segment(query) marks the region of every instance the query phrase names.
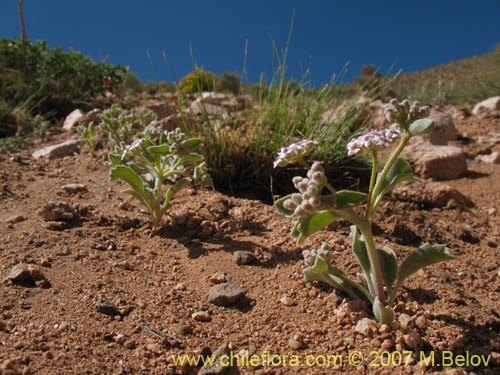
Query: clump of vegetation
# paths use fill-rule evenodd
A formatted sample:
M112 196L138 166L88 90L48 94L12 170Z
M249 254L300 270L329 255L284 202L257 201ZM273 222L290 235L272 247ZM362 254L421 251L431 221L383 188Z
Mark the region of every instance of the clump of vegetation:
M181 92L186 94L193 93L197 93L205 91L214 91L217 80L217 76L212 72L208 71L198 68L196 68L193 72L189 73L181 79L177 86L177 90Z
M238 96L240 90L241 82L239 75L235 73L224 72L218 77L215 88L219 92L228 92Z
M109 160L112 165L110 176L111 181L122 180L128 183L130 187L122 192L131 195L140 201L151 215L153 223L153 232L160 228L162 218L169 207L171 200L178 191L187 184L193 182L198 182L206 186L211 186L211 180L203 162L203 156L192 151L200 145L201 140L197 138L188 138L179 129L171 132L158 132L148 131L143 134L124 149L121 154L113 153L109 154ZM165 182L171 183L165 193L163 186Z
M126 69L121 66L114 66L94 61L88 57L74 51L65 52L62 48L51 48L43 40L31 43L28 39L21 41L14 38L1 38L0 43L0 118L4 129L9 129L10 134L19 133L20 129L28 133L33 128L22 129L13 120L13 113L15 109L21 108L29 115L45 115L49 113L54 117L58 118L67 114L77 106L81 107L90 104L96 97L107 92L117 92L120 88Z
M304 251L305 266L303 273L306 281L318 281L326 283L356 299L364 300L371 305L375 318L382 323L391 323L394 319L393 305L399 289L407 278L422 268L432 264L453 258L448 249L441 245L424 244L411 254L400 264L394 251L387 247L378 250L372 231L373 218L377 208L386 194L401 182L414 179L410 165L399 156L412 137L432 129L433 121L427 118L430 109L416 101L412 106L408 100L400 102L394 99L385 109L386 118L393 126L389 129L373 130L351 140L347 146L349 156L361 153L370 154L372 161L372 171L368 193L348 190L337 191L328 183L323 166L317 160L310 166L306 177L297 176L293 178L293 184L299 192L288 195L276 201L275 206L282 215L296 220L291 235L301 243L310 236L335 221L344 220L351 222L352 250L362 269L360 276L361 283L357 283L332 264L334 256L329 245L325 243L318 249ZM304 159L312 150L316 143L311 140L305 140L282 149L275 163L276 167L283 167L292 163L306 164ZM379 172L380 149L390 146L397 139L401 140ZM364 204L364 212L360 214L356 208Z
M127 110L120 108L117 104L113 104L110 108L99 115L101 122L98 126L107 136L107 142L110 143L112 150L116 153L121 154L125 149L133 140L135 134L143 130L148 124L157 119L157 115L152 111L146 108L137 107ZM88 129L94 124L90 123L87 130L89 135L97 133ZM85 135L85 131L81 132Z

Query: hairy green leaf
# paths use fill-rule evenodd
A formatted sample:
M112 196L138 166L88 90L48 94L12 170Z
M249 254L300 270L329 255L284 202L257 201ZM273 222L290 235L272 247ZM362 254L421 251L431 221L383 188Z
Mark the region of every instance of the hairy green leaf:
M408 162L401 158L397 158L384 179L380 190L377 196L373 198L371 206L372 206L372 212L374 212L376 208L381 201L384 195L394 188L395 186L401 182L414 179L415 178L412 171L411 167Z
M432 120L428 118L423 118L425 119L419 119L413 122L409 127L409 131L412 135L416 135L421 134L430 130L433 128L434 124L433 120Z
M309 236L335 221L342 219L342 217L337 214L333 211L322 211L309 216L304 218L300 222L297 228L300 234L298 241L299 244L303 242Z
M347 190L336 191L336 209L342 209L351 208L361 204L366 198L368 194L360 192Z
M193 138L186 140L183 144L183 146L187 148L187 149L191 149L196 147L201 143L201 139L197 138Z
M162 144L164 145L155 146L151 146L147 148L148 152L152 153L150 154L161 155L165 155L169 154L170 150L170 146L167 144Z
M127 182L134 190L140 193L144 193L144 187L142 179L136 174L133 169L127 166L123 165L119 165L112 168L110 173L110 177L111 181L115 181L120 178Z
M426 243L420 247L406 258L402 263L399 268L397 280L400 285L409 276L419 270L429 265L448 260L454 259L454 256L450 253L448 248L443 245L439 245L437 244L433 245Z
M377 254L379 259L380 264L382 273L382 277L387 288L391 288L394 282L396 281L398 273L398 266L397 257L395 253L392 249L386 247L380 250L377 250Z

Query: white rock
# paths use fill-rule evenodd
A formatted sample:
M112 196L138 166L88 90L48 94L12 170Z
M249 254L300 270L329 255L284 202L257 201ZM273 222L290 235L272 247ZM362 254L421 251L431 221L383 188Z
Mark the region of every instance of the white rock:
M472 111L473 115L480 115L484 114L498 110L500 110L500 96L495 96L497 97L492 97L480 102L476 104Z
M79 151L80 140L76 139L71 139L64 142L55 145L47 146L32 153L32 158L38 159L44 157L51 159L60 158L67 156L71 156L78 153Z
M79 120L85 116L84 112L79 109L76 109L67 116L63 124L63 125L62 129L66 131L71 131Z
M477 160L484 163L496 164L500 164L500 153L495 151L488 155L480 155L476 157L476 161Z

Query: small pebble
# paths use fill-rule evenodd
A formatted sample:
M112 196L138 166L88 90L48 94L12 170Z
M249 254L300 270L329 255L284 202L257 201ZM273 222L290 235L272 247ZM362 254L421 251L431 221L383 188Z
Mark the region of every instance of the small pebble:
M214 284L220 284L228 281L225 274L221 272L217 272L210 276L209 281Z
M196 312L191 315L192 319L197 320L195 321L208 322L212 319L208 312L204 311L200 311Z
M284 296L279 299L280 303L286 306L293 306L297 305L297 304L294 299L288 296Z

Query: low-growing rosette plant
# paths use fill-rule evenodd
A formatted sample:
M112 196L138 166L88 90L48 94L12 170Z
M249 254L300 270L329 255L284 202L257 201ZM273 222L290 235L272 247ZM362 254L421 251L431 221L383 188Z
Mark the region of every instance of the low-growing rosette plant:
M142 134L129 145L124 148L121 154L113 153L107 155L112 166L110 177L111 181L123 180L129 184L130 188L122 192L131 195L140 201L145 207L152 217L153 233L160 228L162 218L168 209L172 198L181 189L189 183L199 183L204 186L211 186L212 182L201 154L194 152L201 142L200 138L188 138L178 127L175 131L167 132L150 130ZM164 188L165 183L168 187Z
M290 235L297 238L299 244L314 233L339 220L346 220L352 223L351 230L352 250L361 267L360 282L356 282L333 264L334 255L328 243L323 243L319 249L307 250L303 252L305 264L303 274L306 281L318 281L326 283L356 299L362 299L371 304L374 316L381 323L391 323L394 319L393 305L399 290L406 278L426 266L453 258L447 246L424 243L400 263L394 251L388 247L378 248L372 232L373 217L383 197L398 184L415 178L410 165L399 156L412 137L426 132L432 129L434 123L428 118L429 108L417 102L411 103L407 100L400 101L393 99L384 109L384 113L391 126L387 129L372 130L351 140L347 146L349 155L365 153L370 155L372 162L372 170L368 193L346 190L336 191L327 181L324 170L320 162L316 161L308 168L307 177L295 176L292 181L298 192L286 196L276 201L275 206L282 215L296 220ZM275 163L275 167L296 163L306 166L305 158L312 150L315 143L311 140L305 140L282 149ZM383 166L380 166L380 150L389 146L397 140L399 142Z

